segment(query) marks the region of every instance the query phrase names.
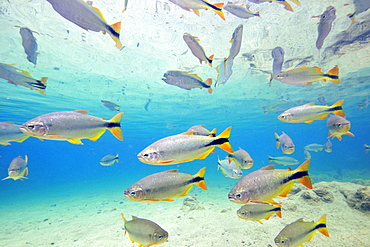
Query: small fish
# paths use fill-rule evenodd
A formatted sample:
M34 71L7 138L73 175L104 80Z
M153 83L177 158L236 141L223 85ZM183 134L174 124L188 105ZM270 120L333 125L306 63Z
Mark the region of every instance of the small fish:
M292 85L310 85L314 82L323 80L324 81L328 80L334 83L340 84L339 75L339 69L337 65L327 73L323 73L321 68L317 67L306 67L306 66L290 70L278 74L273 78L287 84ZM271 80L270 85L271 87Z
M146 148L138 154L138 159L143 163L155 165L168 165L191 161L195 159L204 159L214 150L216 146L227 152L232 153L234 152L229 142L231 126L223 131L220 135L214 137L198 135L188 135L180 134L166 137L155 142Z
M370 8L370 1L366 0L354 0L353 3L355 6L355 12L347 15L352 21L351 26L359 22L355 20L355 16L366 11Z
M200 41L197 37L193 36L192 35L188 33L184 33L183 36L183 38L185 42L186 43L193 54L194 56L198 58L201 64L204 61L210 66L212 67L212 63L214 55L212 55L209 57L207 57L203 48L199 43L198 41Z
M18 142L20 143L27 139L30 136L25 134L20 130L20 127L22 126L14 124L14 122L12 121L8 121L6 122L0 122L0 145L10 145L9 141L10 142Z
M123 7L122 13L127 10L128 0L124 0L124 9Z
M260 219L265 219L267 220L274 214L278 215L279 218L282 218L281 208L281 204L275 205L273 205L265 203L248 203L244 205L237 211L237 213L238 217L242 219L259 222L261 224L263 224Z
M119 156L117 153L117 155L114 155L110 154L105 156L100 160L100 164L103 166L112 166L116 161L118 164L119 160Z
M232 4L230 2L223 6L223 9L227 10L227 11L236 16L243 19L246 19L257 16L260 17L260 16L259 12L253 13L246 5L246 8L243 4L241 5Z
M118 49L121 49L123 46L120 40L120 35L121 21L111 25L107 24L105 19L100 10L96 8L89 5L82 0L47 0L52 6L55 11L63 17L69 21L86 30L90 30L95 32L99 32L108 33L115 42Z
M330 140L331 139L327 139L327 141L324 145L324 150L329 153L333 152L332 151L332 144Z
M369 98L366 96L361 102L357 103L359 109L367 108L370 104Z
M229 51L229 55L227 59L228 61L232 60L239 54L241 47L242 40L243 34L243 25L241 24L237 26L237 27L234 31L231 38L230 43L232 43L232 45Z
M237 179L241 177L242 177L243 173L241 169L237 166L234 160L233 159L230 163L229 160L229 159L220 160L218 157L218 169L220 169L223 174L227 177Z
M29 88L29 89L38 91L41 94L45 95L45 89L47 84L46 84L48 77L41 77L40 80L33 79L29 72L16 68L11 65L0 63L0 78L7 80L8 83L16 85L20 85Z
M318 101L322 104L326 105L327 103L323 95L321 93L320 96L318 99Z
M125 219L124 215L121 212L121 216L124 222L124 229L125 229L124 233L128 233L129 238L133 244L135 242L139 244L138 247L148 247L154 245L159 245L167 241L168 237L168 232L163 229L157 224L152 221L145 219L139 218L135 216L132 216L132 220L129 221Z
M22 45L27 56L28 61L32 63L36 66L37 62L37 52L38 46L35 38L33 35L33 33L29 28L25 27L15 26L20 28L20 34L22 38Z
M320 16L320 21L318 27L318 36L316 42L316 47L319 51L319 53L321 48L322 48L324 41L330 32L332 28L332 24L336 17L336 10L333 6L329 6Z
M323 150L325 146L321 144L314 143L312 144L306 145L304 148L305 150L310 151L318 152Z
M24 176L28 176L28 157L26 154L24 160L21 155L13 159L9 166L8 171L8 177L7 177L1 180L11 179L16 180L22 180L28 178Z
M266 2L270 2L270 3L274 2L282 4L286 10L293 11L294 11L290 4L287 1L283 0L247 0L250 2L258 4ZM297 0L293 0L291 1L295 3L295 4L300 5L300 2Z
M197 135L208 136L215 137L216 135L216 129L214 129L211 131L205 128L205 125L195 125L191 127L185 132L182 134L190 134Z
M366 144L364 144L365 152L366 153L368 153L370 150L370 146Z
M284 52L283 48L279 47L275 47L272 51L273 63L272 69L273 75L276 75L282 72L282 68L284 61Z
M244 150L239 147L239 150L236 151L232 153L229 153L228 157L229 161L230 164L232 160L233 160L239 168L243 169L247 169L251 168L254 164L254 160L253 160L248 152Z
M295 149L295 146L292 140L286 133L282 132L282 135L279 136L277 133L274 133L276 141L276 146L277 150L281 145L282 153L286 154L290 154L294 153Z
M110 110L113 111L120 111L120 107L121 109L120 105L118 105L110 101L105 100L101 100L101 101L104 105L106 107Z
M225 58L222 63L217 66L216 69L216 70L218 74L217 79L215 85L215 87L217 87L221 84L225 84L231 76L233 72L232 69L233 63L233 59L227 59Z
M268 202L275 203L272 199L278 196L286 197L294 185L294 181L298 181L308 188L312 190L312 184L308 172L310 165L310 160L306 160L296 169L292 171L291 169L275 169L273 165L268 165L248 174L238 181L238 182L229 193L228 197L231 202L243 204L250 202L248 201L257 202Z
M277 164L281 164L285 166L288 166L295 165L299 164L299 161L296 159L292 157L287 156L271 157L269 154L268 157L268 162L272 162Z
M171 70L173 71L167 71L162 79L164 81L168 84L176 86L186 90L190 90L194 88L207 88L210 95L213 91L211 87L212 83L212 79L210 78L203 82L202 78L195 74L191 74L187 72L179 71Z
M225 3L221 3L211 4L204 0L168 0L171 2L177 5L183 9L188 11L193 10L193 11L196 15L200 16L199 8L200 9L211 9L224 20L225 20L224 13L222 12L222 8L224 4Z
M87 114L89 111L81 110L77 110L73 111L68 111L54 112L42 115L30 120L23 124L20 129L26 134L42 139L57 140L65 140L73 144L83 144L80 139L87 139L95 141L101 137L107 129L119 140L123 140L122 131L120 127L120 122L124 112L117 113L111 120L106 120Z
M336 137L340 140L342 140L342 135L345 135L354 137L354 134L350 132L349 131L351 127L351 122L346 119L343 117L336 115L330 115L328 119L327 120L327 126L329 130L329 136L327 137L332 138Z
M153 174L145 177L141 179L124 191L124 196L129 200L136 202L147 202L145 203L164 201L170 202L174 201L173 198L182 197L187 195L194 185L195 185L207 191L207 187L204 181L204 176L206 168L204 167L198 171L198 173L194 175L182 173L178 173L178 169L173 169Z
M342 105L344 101L343 99L337 102L331 106L327 105L315 105L314 102L299 106L291 108L285 111L278 116L278 119L283 122L297 123L301 123L303 122L307 123L311 123L315 120L322 120L326 118L330 113L344 117L345 117L345 113L343 112Z
M329 234L327 230L326 219L326 215L323 215L318 222L304 222L302 218L290 224L283 228L274 240L275 244L280 247L285 247L287 246L292 247L296 247L303 246L302 244L311 240L315 235L317 230L329 238Z
M311 155L309 151L305 150L304 151L304 156L306 160L310 160L311 159Z

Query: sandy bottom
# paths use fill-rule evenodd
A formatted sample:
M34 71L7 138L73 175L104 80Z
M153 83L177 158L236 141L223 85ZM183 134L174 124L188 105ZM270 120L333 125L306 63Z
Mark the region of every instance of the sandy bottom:
M164 202L147 204L131 202L123 198L123 189L117 186L111 187L96 186L94 191L82 186L71 186L51 191L45 191L44 197L35 199L32 195L24 196L23 202L2 200L0 220L1 224L0 239L1 246L110 246L136 246L123 233L123 222L119 214L123 212L128 219L133 215L154 221L170 233L168 241L160 246L167 247L203 247L275 246L274 239L284 226L298 219L303 217L305 221L317 221L323 214L327 214L327 222L330 239L319 233L305 246L357 246L370 246L369 230L370 226L370 215L349 207L345 201L342 191L354 191L365 186L352 183L332 182L322 182L314 184L314 189L322 188L330 192L333 202L325 202L316 196L307 200L308 195L315 194L297 183L288 198L277 198L276 202L283 202L283 218L279 218L275 215L268 220L263 220L264 224L243 220L237 217L236 212L240 205L229 202L227 198L227 194L236 180L231 180L230 184L220 185L209 185L209 191L204 191L195 186L187 197L177 198L175 202ZM184 199L190 205L184 207Z

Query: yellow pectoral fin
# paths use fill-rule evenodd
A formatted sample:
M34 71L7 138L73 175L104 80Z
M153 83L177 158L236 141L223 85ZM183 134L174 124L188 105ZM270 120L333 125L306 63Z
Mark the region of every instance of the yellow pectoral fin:
M200 14L199 9L192 9L194 13L198 16L200 16Z
M25 170L25 171L24 175L27 176L28 176L28 166Z
M161 201L169 202L173 202L175 200L171 199L165 199Z
M184 194L179 197L184 197L185 196L189 193L193 186L194 185L191 185Z
M216 148L212 147L214 148L211 148L204 153L204 154L197 158L200 159L204 159Z
M62 136L58 135L45 135L49 138L53 138L51 139L55 138L59 138Z
M69 138L71 139L67 139L67 141L73 144L78 144L83 145L83 144L80 139L75 139Z
M289 184L287 186L279 196L282 197L287 197L287 196L293 187L294 186L294 182L289 182Z
M175 161L175 159L170 159L172 160L164 160L159 162L163 164L174 162L172 161Z

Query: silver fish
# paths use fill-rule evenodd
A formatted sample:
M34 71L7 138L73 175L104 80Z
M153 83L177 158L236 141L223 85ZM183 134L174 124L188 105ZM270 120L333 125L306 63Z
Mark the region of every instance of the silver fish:
M22 44L25 52L27 56L28 61L32 63L36 66L37 62L37 52L38 46L35 38L32 31L29 28L25 27L20 27L20 34L22 38Z
M200 16L199 9L211 9L217 14L224 20L225 20L224 14L222 11L222 6L225 4L221 3L215 4L211 4L204 0L168 0L171 2L177 5L183 9L188 11L193 10L193 11L196 15Z
M370 104L369 98L366 96L361 102L357 103L359 109L367 108Z
M308 150L304 150L304 156L306 160L310 160L311 159L311 155L309 151Z
M276 146L277 150L281 145L282 152L285 154L290 154L294 153L295 149L295 146L292 140L286 133L282 132L282 135L279 136L277 133L274 133L276 141Z
M330 115L328 119L327 120L327 126L329 130L329 137L336 137L340 140L342 140L342 135L352 136L353 138L354 134L350 132L349 131L351 127L351 122L346 119L346 118L336 115Z
M110 154L105 156L100 160L100 164L103 166L109 166L113 165L116 161L118 164L119 160L119 154L115 155Z
M321 151L324 149L324 145L315 143L307 145L303 148L308 151L312 151L316 152Z
M196 37L195 37L188 33L184 33L183 36L183 38L185 42L186 43L193 54L194 56L198 58L201 64L204 61L210 66L212 67L212 63L214 55L212 55L209 57L207 57L203 48L199 43L198 40L200 40Z
M28 157L26 154L24 160L21 155L13 159L9 166L8 171L8 177L7 177L1 180L11 179L16 180L21 180L25 179L28 174Z
M232 38L230 42L232 43L232 45L229 52L228 60L234 59L239 53L241 48L241 44L243 35L243 26L241 23L234 31L232 35Z
M181 71L177 71L173 70L171 71L167 71L162 79L164 81L168 84L176 86L182 88L186 90L190 90L194 88L207 88L209 93L213 91L211 87L212 83L212 79L210 78L203 82L202 78L195 74L191 74L187 72Z
M118 105L110 101L105 100L101 100L101 101L104 105L106 107L110 110L113 111L120 111L120 107L121 109L120 105Z
M247 6L245 7L242 5L231 4L230 2L225 5L224 5L223 9L227 10L227 11L236 16L243 19L246 19L257 16L260 17L259 12L253 13Z
M324 150L329 153L332 152L332 144L330 140L331 139L327 139L327 141L324 145Z
M243 174L242 170L237 166L234 160L233 159L230 163L228 158L221 160L218 157L218 167L226 177L237 179L240 178Z
M10 142L22 142L28 138L30 136L25 134L20 130L20 127L22 126L14 124L14 122L9 121L7 122L0 122L0 145L10 145L9 141Z
M282 68L284 61L284 52L283 48L279 47L275 47L272 51L272 56L274 60L273 61L272 72L273 70L273 75L276 75L282 72Z
M332 28L332 24L336 17L336 10L333 6L329 6L322 14L320 17L320 22L318 26L318 36L316 42L316 48L320 51L321 47L322 48L324 41L330 32Z
M233 72L232 69L233 63L233 59L224 59L222 63L216 67L216 71L218 72L217 81L216 79L215 87L217 87L221 84L225 84L231 76Z
M299 164L299 161L296 159L292 157L286 156L273 157L269 155L268 156L268 162L275 162L273 163L281 164L285 166L295 165Z
M191 134L195 135L210 136L215 137L216 135L216 129L214 129L211 131L205 128L205 125L195 125L191 127L185 132L182 134Z
M236 151L232 153L229 153L228 158L230 163L232 159L236 164L239 168L243 169L247 169L251 168L254 164L254 160L253 160L248 152L239 147L239 150Z

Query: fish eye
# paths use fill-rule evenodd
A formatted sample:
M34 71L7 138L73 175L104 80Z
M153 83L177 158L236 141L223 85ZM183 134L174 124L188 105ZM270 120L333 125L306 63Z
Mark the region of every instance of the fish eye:
M149 157L149 154L145 154L143 155L145 158Z
M27 128L33 130L35 127L35 125L33 124L29 124L28 123Z
M235 197L239 199L241 198L241 194L239 193L234 195L236 196Z
M134 191L130 192L130 196L134 196L133 197L137 194L135 193L137 192Z

